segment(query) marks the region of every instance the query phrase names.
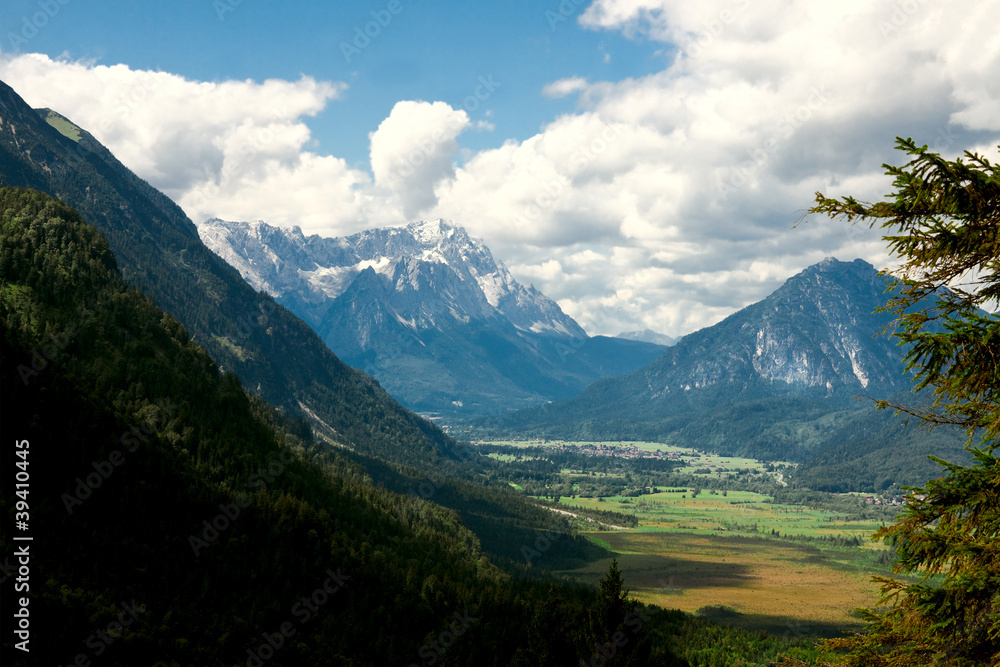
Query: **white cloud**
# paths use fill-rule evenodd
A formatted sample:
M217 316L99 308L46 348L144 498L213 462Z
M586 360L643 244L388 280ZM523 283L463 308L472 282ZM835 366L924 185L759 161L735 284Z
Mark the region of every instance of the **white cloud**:
M580 17L581 26L666 42L670 59L661 72L639 79L587 84L579 79L559 79L545 89L548 94L579 93L580 112L554 120L536 137L476 155L441 192L438 212L464 221L519 268L593 332L647 327L674 335L705 325L763 296L794 272L831 254L845 260L860 256L881 267L890 261L877 231L850 228L838 221L815 221L792 228L818 191L879 199L890 185L880 165L905 159L892 148L895 135L911 136L948 155L974 145L994 151L1000 137L1000 89L1000 38L992 27L1000 23L1000 9L975 2L844 3L726 0L693 3L682 0L596 0ZM599 271L569 263L566 258L588 249L630 260L605 263ZM587 151L598 127L615 127L615 137L600 151ZM550 259L560 260L564 274L548 279L542 269ZM476 207L485 192L491 193L490 207Z
M561 98L585 90L589 84L583 77L572 77L555 81L543 87L542 92L543 95L550 98Z
M313 154L305 150L311 134L302 117L314 115L344 91L345 84L324 82L305 76L296 81L281 80L205 82L193 81L170 73L133 70L124 65L109 66L54 60L39 54L0 57L0 76L31 105L54 108L94 135L126 165L171 197L196 221L215 215L229 219L269 219L281 224L299 224L308 230L335 229L343 222L356 221L364 202L355 188L371 183L369 174L349 168L342 159Z
M534 136L473 153L459 145L463 130L484 128L443 102L400 101L371 134L371 173L308 150L310 135L302 119L335 100L344 86L315 80L202 83L168 74L54 61L38 56L0 57L0 76L36 106L51 106L89 129L131 168L178 200L193 218L263 219L333 236L372 226L404 223L415 216L451 218L485 241L516 275L555 299L592 334L648 328L676 336L707 325L774 290L786 277L830 254L846 261L860 256L881 267L889 261L878 232L819 220L793 227L818 191L879 199L890 185L880 165L904 160L892 147L895 135L909 136L951 156L971 147L994 154L1000 135L1000 7L975 0L897 2L784 0L595 0L578 18L584 29L620 31L634 38L662 42L663 70L642 78L589 82L581 77L557 78L540 92L551 97L577 95L578 110L555 118Z
M456 137L471 124L465 110L456 110L442 102L402 101L395 104L390 114L370 136L371 164L376 184L400 199L405 218L414 218L437 203L434 187L443 180L453 178L455 173L453 159L459 149Z

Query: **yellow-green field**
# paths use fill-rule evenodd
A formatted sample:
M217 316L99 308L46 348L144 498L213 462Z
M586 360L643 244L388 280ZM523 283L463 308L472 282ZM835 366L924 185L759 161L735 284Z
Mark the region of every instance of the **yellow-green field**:
M858 519L863 513L840 515L832 511L771 503L772 496L741 490L709 490L698 485L724 479L714 486L732 485L742 470L758 481L770 476L775 488L786 485L782 474L795 464L723 456L659 443L639 442L570 442L531 440L495 441L491 444L519 447L558 447L600 458L612 448L617 456L636 456L636 449L680 462L676 474L685 475L686 487L628 496L589 497L560 495L559 502L567 512L584 511L574 523L585 536L614 554L558 573L594 584L604 576L612 558L616 558L634 598L665 607L700 613L718 622L790 636L835 636L862 628L853 610L876 605L878 589L871 581L872 574L888 574L883 545L868 539L881 525L880 521ZM608 510L634 515L640 522L636 528L617 528L613 518L588 519L585 510ZM502 461L526 459L516 452L491 455ZM590 469L584 474L599 479L603 474ZM566 479L583 471L562 470Z
M861 628L853 609L875 605L878 591L870 576L888 571L876 561L884 547L868 538L882 524L872 520L862 521L830 511L774 504L769 496L748 491L723 490L693 492L697 483L729 477L729 473L741 470L769 474L777 485L783 485L783 471L794 464L722 456L658 443L634 442L577 443L534 440L493 442L520 447L576 447L582 453L602 445L624 450L635 448L681 461L677 474L689 474L687 488L629 497L586 498L561 496L560 503L567 509L611 510L635 515L640 521L637 528L614 529L606 521L597 532L594 522L581 521L576 524L589 539L614 553L633 597L648 603L703 614L719 622L791 636L835 636ZM559 573L594 584L606 573L611 556Z
M870 577L878 568L874 561L880 547L867 539L879 525L873 522L850 521L826 511L770 504L768 496L745 491L703 492L694 497L690 489L626 498L562 498L565 507L624 511L635 514L641 521L637 529L589 531L584 533L594 542L614 552L633 596L641 601L692 612L712 605L731 609L709 616L713 620L750 629L763 629L780 634L834 636L861 628L852 610L876 604L877 590ZM610 558L560 573L594 583L606 572ZM822 537L861 538L863 546L846 547L815 540Z
M877 591L860 561L861 551L826 549L809 544L721 535L703 535L674 532L645 532L622 530L591 535L594 539L614 552L632 596L641 601L690 612L714 605L727 607L735 613L708 615L712 620L751 629L795 636L839 636L842 632L860 629L860 623L850 612L859 606L874 606ZM607 571L611 558L588 563L585 567L560 573L595 584Z
M856 521L822 510L772 504L769 496L746 491L711 492L703 490L695 497L692 488L682 491L675 490L628 498L616 496L600 500L596 498L561 498L562 504L589 509L615 510L636 515L640 520L639 532L683 531L704 534L731 534L748 536L813 537L858 537L865 541L868 548L877 548L876 544L867 544L867 537L882 525L873 521Z

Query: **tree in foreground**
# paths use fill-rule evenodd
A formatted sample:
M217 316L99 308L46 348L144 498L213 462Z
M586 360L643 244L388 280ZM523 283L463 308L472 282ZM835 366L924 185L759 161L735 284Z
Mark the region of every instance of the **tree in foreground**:
M880 611L865 610L867 633L831 641L829 645L847 650L847 666L1000 665L1000 466L996 455L1000 427L1000 318L981 309L995 310L1000 300L1000 168L982 156L966 151L963 158L947 160L908 139L897 139L897 148L906 152L911 161L901 167L885 166L895 183L887 201L870 204L848 197L833 200L819 193L811 212L883 228L890 249L902 263L887 309L898 317L895 335L906 348L905 363L919 389L930 389L934 401L927 407L914 407L881 400L878 404L918 418L929 428L949 423L965 428L973 465L966 467L936 459L943 467L943 476L911 491L909 502L894 524L877 531L872 538L894 544L898 553L893 572L917 578L915 584L881 576Z

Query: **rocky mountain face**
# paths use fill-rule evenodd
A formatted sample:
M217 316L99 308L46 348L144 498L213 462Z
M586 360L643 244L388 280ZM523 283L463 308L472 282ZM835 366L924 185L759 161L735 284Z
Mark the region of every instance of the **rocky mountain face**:
M909 385L903 376L900 352L891 337L877 335L894 320L891 315L873 312L885 303L888 281L865 261L842 262L828 258L793 277L767 298L738 312L714 326L688 336L655 363L640 371L645 394L651 399L691 392L746 397L761 393L814 396L833 399L868 392L891 392Z
M198 226L202 239L257 289L269 293L311 325L339 357L373 375L403 404L422 411L483 414L573 396L596 379L630 371L649 362L662 352L662 347L653 343L590 336L554 302L533 287L520 284L482 242L469 236L463 228L441 220L414 222L405 227L373 229L342 238L306 237L299 228L281 229L262 222L242 223L211 219Z
M617 439L653 440L760 458L805 461L819 451L841 446L850 437L855 419L871 419L872 403L856 397L887 398L895 394L906 396L912 384L903 371L902 352L891 336L878 334L892 325L892 315L874 312L887 301L888 280L865 261L843 262L829 258L795 275L768 297L703 330L688 334L652 363L629 374L596 382L578 397L491 421L495 429L586 440ZM880 420L880 448L902 437L902 423L883 425ZM853 443L855 452L869 445ZM875 432L869 423L864 432Z

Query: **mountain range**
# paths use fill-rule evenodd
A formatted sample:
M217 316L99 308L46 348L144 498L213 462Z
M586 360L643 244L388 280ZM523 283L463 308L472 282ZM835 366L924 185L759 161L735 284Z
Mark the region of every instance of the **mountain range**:
M626 601L613 564L599 587L564 585L538 569L570 569L611 557L603 545L572 533L568 518L511 489L501 460L479 454L403 407L370 376L343 363L316 331L204 245L194 224L170 200L133 174L85 130L52 109L34 110L0 81L0 384L3 388L4 470L18 470L18 492L0 494L3 553L21 553L15 597L13 556L0 564L0 612L30 628L31 654L16 648L16 631L0 641L3 664L84 664L106 652L106 664L367 664L524 664L578 664L625 627L627 608L642 618L642 635L620 654L628 664L696 664L766 644L768 638ZM419 371L459 362L432 355L406 357L403 343L431 347L441 339L476 342L451 344L520 390L519 402L545 399L536 382L561 387L649 359L641 369L596 382L577 397L493 419L492 430L655 439L722 451L804 461L793 479L833 491L864 483L885 489L909 474L914 452L944 453L951 441L928 439L850 401L852 393L901 394L910 388L898 368L899 350L869 335L886 320L875 311L886 283L868 264L828 260L794 277L771 297L669 347L590 336L538 291L518 284L482 244L444 221L424 221L403 229L373 230L342 241L339 261L307 259L337 252L330 239L309 238L299 268L276 253L255 255L249 265L273 263L271 291L288 279L288 301L314 310L317 326L344 330L342 344L377 356L385 339ZM530 354L536 357L520 384L504 370ZM533 548L546 564L534 570L524 552ZM554 461L525 461L533 476ZM278 246L288 236L258 225ZM458 621L469 630L468 641L455 642ZM776 637L768 657L792 646Z
M314 433L319 442L347 455L369 481L399 493L409 493L433 475L435 502L455 510L467 526L475 532L485 551L499 558L520 558L518 547L550 514L501 484L484 484L483 475L493 466L490 459L471 452L427 420L402 407L372 377L343 363L305 323L270 297L247 284L237 272L201 242L196 227L171 200L131 172L85 130L51 109L32 110L10 87L0 81L0 173L5 185L36 189L69 204L104 236L122 279L176 319L190 340L204 349L222 373L231 374L248 392L272 405L301 432ZM557 550L575 542L567 538Z
M830 490L849 490L923 481L938 473L938 467L924 458L929 453L965 460L960 432L941 428L930 434L910 426L889 411L877 411L866 397L911 402L923 400L912 394L910 378L903 371L902 352L890 335L894 317L879 310L886 305L892 281L862 259L846 262L828 258L794 276L772 294L705 329L686 335L649 365L623 376L600 380L573 399L517 412L482 423L498 432L538 435L576 440L651 440L738 456L803 462L802 473L818 466L839 465L836 476L809 472L812 487Z
M202 243L195 226L175 203L126 168L87 131L53 110L31 108L8 86L0 81L0 169L5 185L33 188L51 195L75 208L106 237L124 279L178 319L223 369L236 373L246 388L292 415L303 415L331 441L361 453L419 465L436 465L456 445L436 427L401 407L373 379L341 362L308 326L266 294L256 291L233 269Z
M236 269L257 290L267 293L307 322L343 361L372 375L398 400L411 409L435 413L486 414L572 397L597 379L623 374L649 363L663 351L662 344L602 336L591 337L553 301L530 285L521 285L481 240L470 237L462 227L442 220L418 221L403 227L378 228L339 238L306 237L298 226L283 230L260 221L248 223L212 219L198 225L202 241Z

